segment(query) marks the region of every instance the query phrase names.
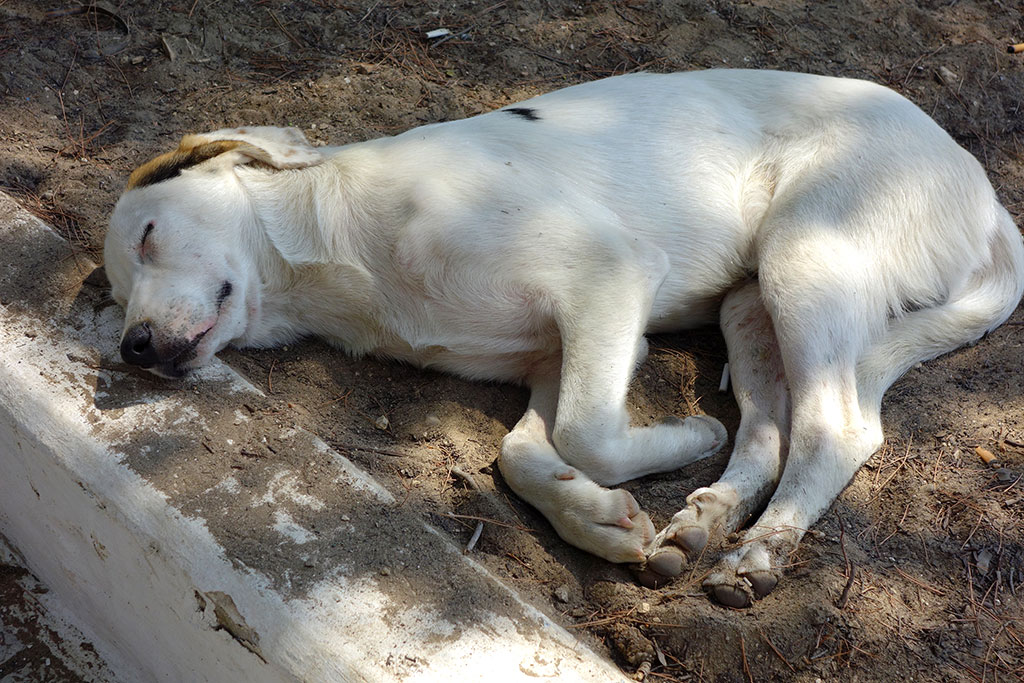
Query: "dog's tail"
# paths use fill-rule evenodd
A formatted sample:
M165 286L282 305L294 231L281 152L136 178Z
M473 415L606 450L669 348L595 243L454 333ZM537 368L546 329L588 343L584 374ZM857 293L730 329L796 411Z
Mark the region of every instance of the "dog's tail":
M909 312L891 321L885 333L866 350L856 368L861 406L865 408L879 406L882 396L889 386L914 365L974 342L1003 323L1013 313L1024 294L1024 239L1007 211L997 205L997 224L990 236L988 261L973 274L962 291L941 304Z

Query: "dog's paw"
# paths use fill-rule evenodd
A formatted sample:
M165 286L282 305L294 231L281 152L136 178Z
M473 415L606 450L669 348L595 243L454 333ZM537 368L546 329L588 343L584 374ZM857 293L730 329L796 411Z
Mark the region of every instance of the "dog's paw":
M560 536L569 543L612 562L621 563L641 561L644 557L644 548L650 544L656 532L648 515L642 511L634 498L627 490L602 488L571 467L561 480L562 486L559 497L559 505L545 514Z
M704 435L706 446L701 455L702 458L711 456L719 450L728 440L728 432L720 421L708 415L692 415L683 420L684 425Z
M637 581L650 588L660 587L680 575L685 567L693 563L703 552L711 538L719 535L723 522L737 503L735 493L717 484L717 488L699 488L686 498L687 506L676 514L668 526L660 532L646 549L646 560L636 573Z
M787 548L795 548L795 544L788 538L791 534L785 531L769 532L775 534L767 539L762 538L755 540L751 535L752 529L747 534L748 538L743 546L723 557L717 568L704 580L703 587L711 599L725 606L736 608L745 608L772 592L779 582L778 558L788 556Z
M706 458L717 452L728 440L727 430L721 422L714 418L706 415L693 415L683 418L669 415L660 418L654 427L663 429L672 428L683 436L675 435L676 442L685 446L679 450L680 466Z

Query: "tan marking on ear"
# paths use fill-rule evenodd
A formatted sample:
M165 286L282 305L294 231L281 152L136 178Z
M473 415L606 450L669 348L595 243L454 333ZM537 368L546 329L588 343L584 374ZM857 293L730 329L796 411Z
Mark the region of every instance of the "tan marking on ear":
M177 151L182 152L187 151L192 148L214 141L213 139L197 134L185 134L182 138L178 146Z
M182 170L192 167L245 144L241 141L229 140L210 141L198 135L188 135L183 137L179 146L175 151L163 154L135 169L130 175L126 189L131 189L153 184L178 176Z

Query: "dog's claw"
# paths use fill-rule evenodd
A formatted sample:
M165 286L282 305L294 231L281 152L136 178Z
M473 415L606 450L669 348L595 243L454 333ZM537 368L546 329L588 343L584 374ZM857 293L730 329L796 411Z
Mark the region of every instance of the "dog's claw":
M640 584L653 589L666 585L680 575L687 562L685 555L680 549L671 546L667 546L648 558L634 570L635 577Z
M637 581L646 588L655 589L659 588L667 584L671 579L671 577L667 577L657 573L649 568L634 568L634 574Z
M713 573L705 580L703 587L712 599L722 605L738 609L750 607L754 601L762 598L769 594L779 583L778 575L770 569L763 569L735 572L727 569Z

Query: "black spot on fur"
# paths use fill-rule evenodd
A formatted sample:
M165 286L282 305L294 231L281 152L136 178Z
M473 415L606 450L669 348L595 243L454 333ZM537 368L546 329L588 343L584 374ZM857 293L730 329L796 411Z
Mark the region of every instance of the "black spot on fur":
M518 107L514 108L510 108L502 110L508 113L519 116L530 121L538 121L540 118L535 109L522 107Z

